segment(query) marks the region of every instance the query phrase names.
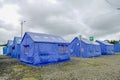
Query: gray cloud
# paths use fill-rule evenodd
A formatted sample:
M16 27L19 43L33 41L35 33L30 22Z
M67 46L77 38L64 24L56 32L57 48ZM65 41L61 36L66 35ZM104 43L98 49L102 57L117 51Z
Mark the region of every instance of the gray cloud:
M118 13L113 13L115 14L112 13L108 13L110 14L102 15L101 16L91 19L91 21L87 24L90 25L94 32L95 30L97 34L94 35L98 36L109 35L111 34L118 33L120 28L120 14Z
M1 31L0 36L1 34L0 40L0 44L2 42L6 43L8 39L11 40L13 40L14 36L20 36L20 32L18 28L20 27L17 26L13 26L15 25L8 24L5 22L1 20L0 21L0 33Z
M3 1L0 1L0 7L1 9L3 5Z
M81 33L79 32L86 34L86 31L88 31L84 29L89 29L88 26L83 23L82 20L81 14L79 14L79 10L74 7L78 7L75 5L78 1L78 3L83 4L80 2L84 2L85 5L85 1L79 0L81 1L76 0L77 2L72 5L74 6L71 6L73 2L72 1L72 0L69 2L61 0L60 2L60 0L54 4L54 3L47 1L49 2L40 0L39 1L31 4L27 3L26 4L21 6L21 10L19 11L20 13L23 17L23 19L28 20L29 28L31 27L29 26L37 26L37 27L39 26L43 28L46 32L58 35L66 36L72 34L70 35L74 34ZM79 5L77 6L81 7ZM83 31L85 32L80 32Z
M12 29L14 29L13 25L9 24L8 24L5 22L1 20L0 21L0 28L6 30L15 31Z
M9 4L15 4L19 6L20 8L18 12L21 16L21 19L19 20L25 20L27 21L24 26L24 31L28 31L41 32L53 34L62 36L68 40L70 40L74 37L80 34L85 35L85 37L87 37L93 35L96 37L102 37L104 38L106 36L116 34L118 33L120 28L119 29L120 21L120 16L114 8L112 8L112 6L104 0L73 0L75 1L71 0L36 0L38 1L33 0L33 2L31 2L28 0L5 0L4 3ZM19 29L17 29L14 27L12 28L13 32L14 32L18 35L19 33L14 31L14 30L19 31ZM112 0L115 1L110 3L118 3L118 0ZM6 29L9 27L0 27ZM117 5L118 7L118 4Z
M111 7L118 8L120 8L120 0L105 0L107 1L110 6L111 4Z

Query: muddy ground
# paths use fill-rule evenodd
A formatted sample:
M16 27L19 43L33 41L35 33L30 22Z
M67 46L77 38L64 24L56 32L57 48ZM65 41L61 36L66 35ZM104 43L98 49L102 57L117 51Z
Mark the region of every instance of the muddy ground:
M41 67L37 67L27 66L20 63L19 60L15 59L5 56L0 55L0 80L120 80L120 53L118 53L115 55L103 56L96 58L91 59L71 58L71 62L62 63L49 65Z

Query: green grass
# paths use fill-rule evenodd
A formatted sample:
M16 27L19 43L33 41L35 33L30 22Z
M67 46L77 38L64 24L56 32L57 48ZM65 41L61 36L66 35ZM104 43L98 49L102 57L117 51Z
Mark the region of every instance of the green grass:
M80 59L76 60L76 58L73 58L71 62L68 62L57 64L48 65L43 67L33 67L24 65L20 65L19 63L19 65L15 65L10 68L12 68L11 77L9 79L15 78L13 79L28 80L42 80L42 76L47 75L52 75L50 74L56 72L60 73L62 72L63 73L69 72L73 71L77 69L79 70L80 68L89 67L94 67L101 66L105 65L105 64L99 61L97 61L93 59L86 60L82 60ZM73 76L71 80L74 80L75 79ZM60 79L58 78L54 79L57 80L57 79L60 80L61 78ZM71 75L72 77L72 74L68 74Z
M38 80L40 79L32 78L24 78L22 79L20 80Z
M25 65L18 63L18 61L16 60L14 61L13 62L11 58L5 59L1 58L0 63L4 65L0 66L0 76L10 75L8 77L8 80L94 80L95 77L97 77L97 80L104 80L106 79L105 75L107 75L107 79L108 77L112 79L111 77L114 76L116 75L114 71L114 70L119 72L120 70L120 68L117 66L120 66L120 62L119 64L120 59L120 55L119 54L112 56L105 56L97 58L91 59L72 58L70 62L67 62L56 64L47 65L42 67L34 67ZM111 76L112 71L115 74L113 75ZM102 75L102 78L101 76L99 77L98 75ZM101 78L103 79L98 79ZM4 74L6 75L3 75Z

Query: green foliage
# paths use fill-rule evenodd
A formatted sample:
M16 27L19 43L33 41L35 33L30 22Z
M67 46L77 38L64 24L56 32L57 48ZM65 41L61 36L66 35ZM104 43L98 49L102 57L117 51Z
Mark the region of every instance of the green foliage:
M1 44L0 46L7 46L7 44Z
M112 44L116 44L120 42L117 40L103 40L105 41Z

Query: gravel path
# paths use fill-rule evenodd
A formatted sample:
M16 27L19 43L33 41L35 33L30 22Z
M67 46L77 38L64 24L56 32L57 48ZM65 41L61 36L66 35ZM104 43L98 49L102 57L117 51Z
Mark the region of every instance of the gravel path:
M96 58L91 59L71 58L71 62L62 63L49 65L42 67L33 67L24 65L19 63L18 60L14 59L4 56L0 56L0 76L0 80L6 80L4 79L11 80L120 80L120 53L118 53L115 55L103 56ZM6 78L2 79L1 78L5 77Z

